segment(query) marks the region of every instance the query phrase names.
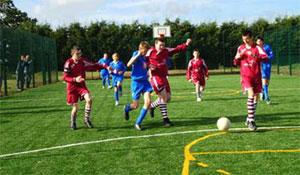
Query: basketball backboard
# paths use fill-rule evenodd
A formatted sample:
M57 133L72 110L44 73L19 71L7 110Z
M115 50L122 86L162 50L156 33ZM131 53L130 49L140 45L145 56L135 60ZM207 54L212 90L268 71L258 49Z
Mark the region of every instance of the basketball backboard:
M171 37L171 31L170 26L154 26L153 29L153 38L167 37Z

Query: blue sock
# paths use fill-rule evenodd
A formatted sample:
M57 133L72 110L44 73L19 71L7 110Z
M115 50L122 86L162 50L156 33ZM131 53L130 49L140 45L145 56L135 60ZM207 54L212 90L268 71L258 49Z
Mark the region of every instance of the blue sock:
M148 110L143 108L142 108L140 112L140 114L137 119L136 122L136 124L140 125L145 117L147 113Z
M107 81L109 87L110 85L110 80L108 76Z
M268 85L264 85L263 87L263 91L264 93L265 99L269 99L268 90Z
M119 101L118 89L115 93L114 91L114 96L116 101Z
M125 108L125 112L128 112L132 110L129 103L127 104L126 104Z
M105 78L102 78L102 85L105 86Z
M122 86L119 86L119 90L122 95Z

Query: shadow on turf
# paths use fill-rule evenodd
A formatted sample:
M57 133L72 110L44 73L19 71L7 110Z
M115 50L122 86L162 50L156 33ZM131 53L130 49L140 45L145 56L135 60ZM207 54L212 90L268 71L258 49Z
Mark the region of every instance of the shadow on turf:
M12 111L4 112L0 112L0 115L6 115L11 114L9 115L17 114L15 115L20 114L34 114L39 113L39 114L43 113L41 114L50 113L58 112L67 111L71 111L68 108L64 109L56 109L58 108L49 109L45 108L38 110L33 111L27 108L29 110L22 111L24 110L18 111ZM32 108L30 109L34 109L36 108ZM15 116L11 116L9 117L13 117Z
M27 110L32 108L33 109L46 108L44 109L49 108L61 107L63 105L50 105L52 106L48 105L43 105L45 106L33 106L35 107L31 106L26 106L14 107L4 108L0 108L2 110L19 110L23 109Z
M217 118L211 117L200 117L198 118L185 118L181 119L175 118L177 119L171 119L174 124L171 128L181 127L186 126L192 126L209 125L216 124ZM286 113L281 113L261 114L257 115L258 123L259 127L266 126L268 125L264 124L266 125L262 125L259 123L265 123L282 120L287 120L288 118L291 122L296 119L298 118L294 117L288 117L286 116L293 115L300 115L300 112L288 112ZM111 130L128 129L134 129L134 120L129 120L127 125L119 126L115 126L101 127L101 123L99 127L94 127L99 131ZM159 128L163 128L163 126L162 121L154 120L156 121L151 121L151 123L147 123L143 125L144 130L150 130ZM236 115L238 116L233 116L227 117L230 119L231 123L244 123L246 119L246 115ZM277 126L289 126L292 124L280 124ZM258 131L261 132L265 132L263 131Z
M285 116L294 115L299 115L300 113L300 112L287 112L285 113L275 113L263 114L259 114L255 117L259 120L258 121L262 123L265 122L280 120L285 119L283 120L290 119L292 122L292 120L297 118L293 117L287 117ZM185 120L174 121L174 124L181 126L198 125L215 124L217 120L217 118L207 117L201 117L197 118L189 118L191 119L187 120L186 119L188 118L184 118ZM228 116L229 120L230 118L231 123L245 122L246 116L244 115L239 115L235 116Z

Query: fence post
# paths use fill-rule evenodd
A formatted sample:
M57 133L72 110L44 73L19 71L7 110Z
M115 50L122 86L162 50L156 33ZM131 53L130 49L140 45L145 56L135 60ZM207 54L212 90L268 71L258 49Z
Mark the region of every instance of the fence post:
M226 72L225 63L226 65L225 61L226 63L225 56L225 35L224 37L225 31L223 31L222 34L222 39L223 43L222 41L223 49L223 65L224 73Z
M275 32L275 41L276 45L275 43L276 47L277 59L276 58L277 62L276 60L277 64L277 73L279 76L280 72L279 66L280 62L280 56L278 52L278 42L277 44L278 40L278 30L276 27Z
M292 66L291 51L291 39L292 39L291 35L291 31L289 29L288 32L288 52L289 66L289 73L291 77L292 75Z
M7 79L7 73L6 68L5 61L7 58L7 49L8 45L6 39L3 39L3 47L2 45L3 49L3 72L4 88L4 96L7 96L8 94Z

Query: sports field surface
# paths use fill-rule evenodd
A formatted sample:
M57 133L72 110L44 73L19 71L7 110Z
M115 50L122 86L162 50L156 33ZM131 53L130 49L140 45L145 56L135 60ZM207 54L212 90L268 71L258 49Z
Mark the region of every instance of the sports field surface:
M131 101L130 84L130 79L124 80L123 95L120 101L121 105L116 107L114 102L112 89L103 89L100 80L94 80L86 82L93 96L93 105L92 118L95 128L87 129L83 123L83 115L84 103L80 103L81 107L77 120L78 130L72 131L69 126L70 107L65 104L65 83L59 82L54 84L28 90L0 100L0 174L96 174L121 175L144 174L178 175L220 174L263 175L286 174L293 175L300 173L300 76L272 76L270 88L271 105L260 102L257 109L257 118L258 132L249 132L244 124L246 113L246 96L242 94L240 90L239 75L216 75L209 78L202 103L196 103L193 85L187 82L184 76L173 76L169 78L172 90L172 99L168 106L169 115L175 126L168 128L163 127L159 110L157 108L153 120L148 114L143 123L144 131L136 131L133 126L139 110L131 112L129 121L125 121L123 117L123 105ZM222 116L228 117L232 123L230 132L220 132L216 130L216 120ZM153 99L157 98L154 94Z

